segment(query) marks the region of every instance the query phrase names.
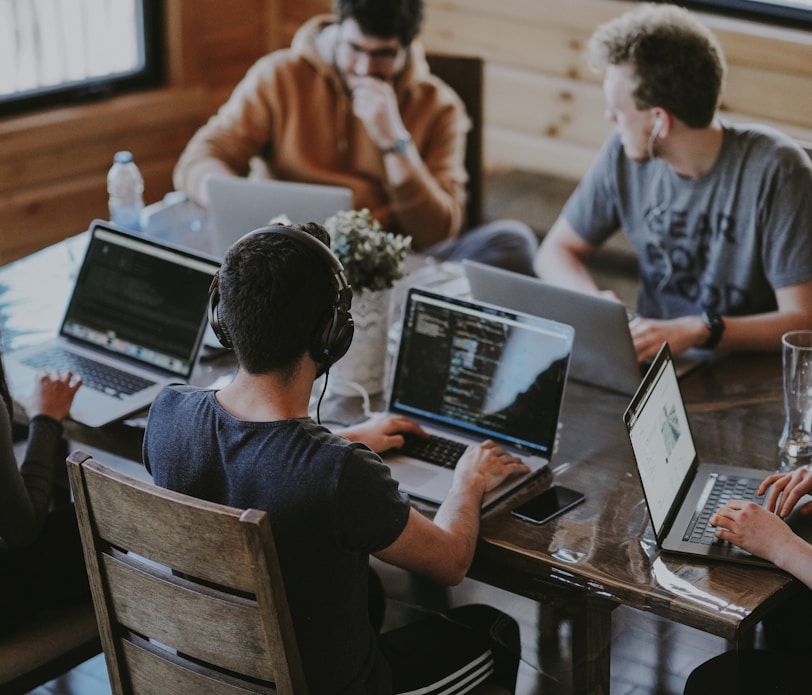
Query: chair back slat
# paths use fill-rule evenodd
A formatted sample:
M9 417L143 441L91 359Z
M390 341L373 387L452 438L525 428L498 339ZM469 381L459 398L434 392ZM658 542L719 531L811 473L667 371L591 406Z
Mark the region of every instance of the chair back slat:
M219 584L230 585L247 580L247 585L236 587L248 591L253 580L245 578L244 567L250 563L249 551L244 541L246 530L240 519L242 510L219 506L216 534L206 523L213 513L204 501L185 496L182 504L172 503L178 499L171 491L160 497L154 494L155 485L135 480L125 485L111 486L110 481L118 471L102 471L98 462L89 463L84 467L87 490L92 501L97 535L107 543L145 557L157 563L168 565L175 563L173 569L189 574L201 572L201 579ZM124 507L130 512L126 515L119 513Z
M248 693L276 693L277 690L236 677L224 676L218 673L213 674L205 668L183 658L162 652L147 642L135 638L123 644L122 652L127 671L132 682L133 692L140 693L159 692L163 695L244 695ZM154 691L155 683L161 683L160 690Z
M258 679L272 680L271 658L256 601L200 586L183 578L174 576L166 570L146 570L114 557L104 556L103 560L113 609L117 622L123 627L138 634L146 635L183 653L221 668L242 673ZM143 602L144 595L152 597L148 605Z
M255 510L241 510L192 498L131 478L96 461L82 452L75 452L67 460L93 596L113 693L213 693L254 692L305 693L304 678L267 513Z

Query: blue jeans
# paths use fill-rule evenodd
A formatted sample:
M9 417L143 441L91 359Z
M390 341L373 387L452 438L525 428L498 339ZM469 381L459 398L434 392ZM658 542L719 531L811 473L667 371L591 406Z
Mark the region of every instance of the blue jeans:
M440 242L425 250L425 254L441 261L459 261L467 259L528 275L534 275L533 262L538 245L538 239L530 227L524 223L517 220L506 219L493 221L465 232L458 237Z

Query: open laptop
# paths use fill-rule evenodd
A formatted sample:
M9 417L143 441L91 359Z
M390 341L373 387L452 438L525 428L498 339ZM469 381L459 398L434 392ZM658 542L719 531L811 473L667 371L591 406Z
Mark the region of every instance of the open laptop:
M398 353L388 399L388 412L411 417L438 439L409 438L409 446L383 457L403 489L414 497L438 503L444 500L451 485L455 461L466 446L489 438L521 457L533 472L510 478L485 496L483 508L493 504L547 466L553 451L574 336L572 327L532 315L448 297L414 287L408 292ZM451 462L427 462L426 445L442 444L454 451Z
M760 469L699 462L675 368L667 343L664 343L623 416L628 432L657 544L664 550L688 555L753 564L770 564L732 545L716 539L713 527L707 528L707 520L729 499L749 498L770 472ZM786 520L799 535L812 542L812 519L798 513L797 508ZM713 487L732 484L732 491L719 493ZM752 498L762 504L764 498Z
M629 395L633 394L640 384L641 374L629 330L627 309L619 302L561 288L533 277L464 259L463 266L474 299L540 316L572 325L576 333L570 369L570 378L579 381Z
M352 190L345 187L252 178L218 176L207 179L208 215L213 254L222 259L229 247L242 236L260 227L267 226L272 219L283 216L293 223L300 224L315 222L320 224L339 211L352 209Z
M629 315L627 309L619 302L593 295L577 292L552 285L537 278L464 259L463 266L474 299L522 311L572 325L576 332L570 375L574 380L631 396L636 391L645 369L638 363L629 329ZM692 349L674 357L678 377L682 378L709 361L711 354L708 350Z
M11 394L24 404L33 387L36 374L41 370L69 369L83 378L83 384L77 392L71 411L72 419L92 427L101 426L148 407L164 384L187 382L192 372L207 321L208 288L219 264L214 260L115 228L108 223L97 220L91 224L89 241L57 336L46 342L13 351L3 357Z

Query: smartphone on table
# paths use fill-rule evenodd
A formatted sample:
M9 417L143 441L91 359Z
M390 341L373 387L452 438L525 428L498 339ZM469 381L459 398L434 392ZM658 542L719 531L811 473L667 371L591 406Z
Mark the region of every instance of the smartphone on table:
M583 493L561 485L554 485L543 492L512 510L511 514L523 520L538 524L542 524L556 517L584 501L585 497Z

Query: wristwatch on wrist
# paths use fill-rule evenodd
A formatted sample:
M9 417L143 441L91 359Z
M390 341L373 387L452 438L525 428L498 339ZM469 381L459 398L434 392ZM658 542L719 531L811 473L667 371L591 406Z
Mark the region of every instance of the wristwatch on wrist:
M723 318L718 314L706 312L701 313L703 321L710 332L709 337L701 347L708 349L712 349L717 346L721 339L725 329Z
M381 148L381 152L384 154L396 153L401 154L405 153L412 141L411 134L408 133L396 139L392 145L386 148Z

